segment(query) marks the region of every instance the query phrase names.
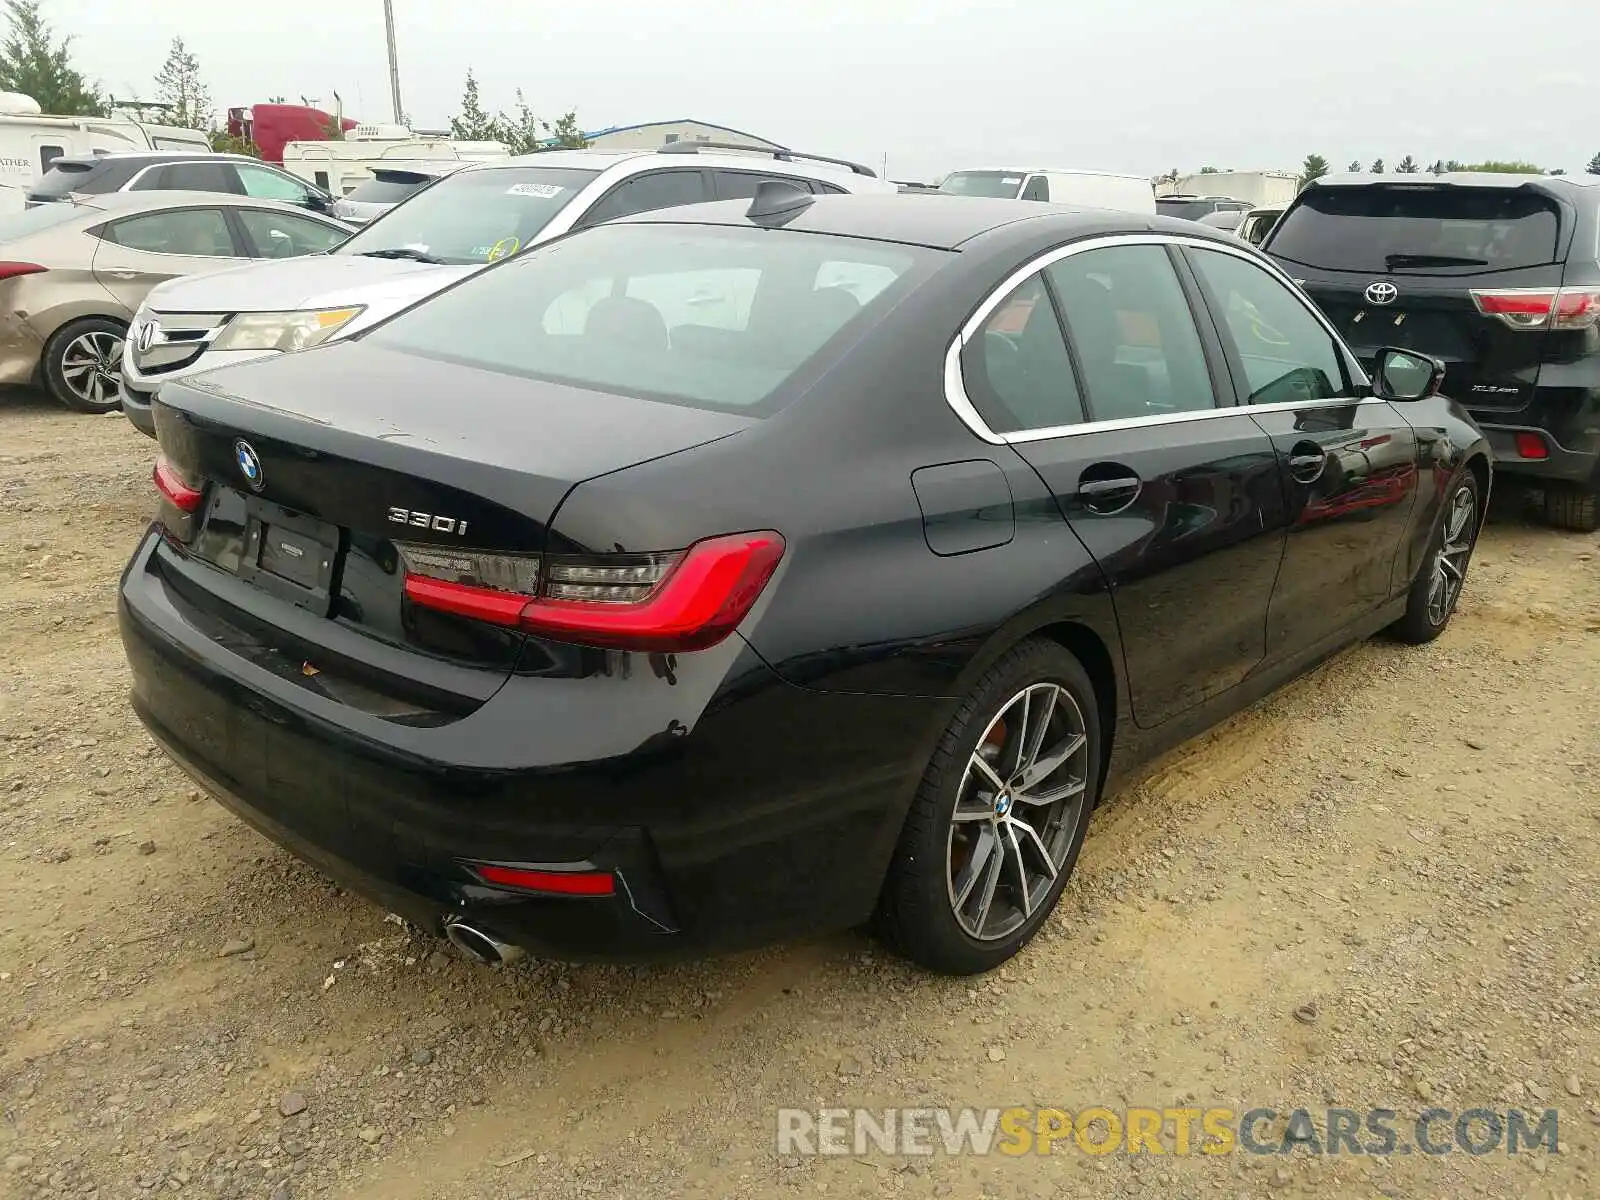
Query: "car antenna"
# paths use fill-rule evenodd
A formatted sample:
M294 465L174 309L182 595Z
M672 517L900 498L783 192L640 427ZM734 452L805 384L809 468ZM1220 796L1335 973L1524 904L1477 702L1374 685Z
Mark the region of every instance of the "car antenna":
M751 220L763 224L782 224L807 209L816 198L809 190L803 190L795 184L779 180L768 180L760 183L745 215Z

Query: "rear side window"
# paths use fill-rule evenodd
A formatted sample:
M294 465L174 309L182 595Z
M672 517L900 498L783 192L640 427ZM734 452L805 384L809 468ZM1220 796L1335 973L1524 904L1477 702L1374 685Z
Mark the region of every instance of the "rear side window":
M1310 266L1371 273L1398 271L1457 272L1508 270L1556 262L1559 215L1554 201L1521 189L1377 186L1357 188L1313 188L1285 214L1264 245L1274 256Z
M772 174L727 170L714 171L714 183L717 199L750 199L755 196L760 185L767 182L783 183L803 191L811 191L813 185L808 179Z
M934 250L794 232L648 223L605 225L548 245L468 280L383 325L370 335L375 344L435 359L569 385L699 407L766 416L786 403L784 385L841 331L869 323L909 286L913 268L944 256Z
M1149 417L1215 407L1215 397L1201 341L1189 304L1166 250L1159 245L1125 245L1081 252L1049 266L1045 272L1058 299L1078 357L1092 419L1099 421Z
M966 343L961 354L963 385L969 399L992 430L1002 433L1044 429L1079 423L1084 420L1084 408L1056 312L1039 275L1034 275L1011 292L984 322L979 332Z
M40 198L58 198L73 192L92 193L98 190L94 185L95 165L90 163L57 161L31 189L31 195Z
M166 165L145 172L135 183L132 190L197 191L237 194L241 191L234 168L230 164L193 162Z

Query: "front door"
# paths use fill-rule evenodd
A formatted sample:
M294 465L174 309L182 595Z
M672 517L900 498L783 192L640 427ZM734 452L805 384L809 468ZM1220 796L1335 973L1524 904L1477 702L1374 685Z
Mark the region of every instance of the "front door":
M1217 379L1225 378L1219 352L1208 356L1168 248L1158 238L1136 237L1065 254L1022 284L989 315L964 352L963 379L975 406L1037 471L1056 498L1062 514L1106 575L1120 628L1135 721L1151 728L1240 683L1265 657L1265 617L1283 549L1285 514L1271 440L1244 410L1218 408Z
M1398 552L1408 529L1418 490L1418 439L1395 406L1360 394L1346 356L1329 329L1290 286L1245 255L1190 246L1186 250L1221 334L1239 399L1273 440L1290 520L1282 572L1268 614L1267 651L1273 658L1306 650L1379 609L1410 582L1396 576Z

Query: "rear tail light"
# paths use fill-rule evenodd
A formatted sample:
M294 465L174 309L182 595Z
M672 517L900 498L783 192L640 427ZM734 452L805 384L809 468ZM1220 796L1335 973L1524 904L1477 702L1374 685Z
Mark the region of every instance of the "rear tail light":
M1522 330L1570 330L1591 328L1600 323L1600 288L1586 287L1486 290L1473 290L1471 294L1478 309L1484 315L1497 317L1510 328Z
M785 544L779 533L766 531L707 538L678 553L549 557L494 555L439 550L410 544L398 546L406 572L405 591L413 604L513 627L556 640L597 647L655 652L675 652L707 648L725 639L747 615L781 560Z
M1539 434L1531 432L1517 432L1514 438L1514 446L1519 457L1526 460L1543 460L1548 458L1549 450L1545 441Z
M182 512L191 513L198 508L203 497L203 492L198 481L190 481L171 463L164 456L157 459L152 474L155 485L163 497Z
M16 261L0 261L0 280L45 272L49 269L38 264Z

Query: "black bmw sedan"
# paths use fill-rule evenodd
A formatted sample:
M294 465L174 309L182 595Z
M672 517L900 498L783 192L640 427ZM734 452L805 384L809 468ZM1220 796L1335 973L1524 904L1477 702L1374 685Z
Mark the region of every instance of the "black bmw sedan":
M1490 487L1490 455L1470 418L1438 393L1439 364L1399 350L1380 354L1372 379L1295 285L1252 248L1186 221L961 197L824 197L765 186L754 200L675 209L589 229L494 267L344 343L167 385L157 401L159 515L121 579L120 618L139 715L170 755L242 818L355 889L482 958L648 959L707 952L872 921L893 946L938 972L979 973L1015 954L1045 922L1074 866L1092 809L1114 779L1347 645L1382 630L1416 644L1442 632L1459 597Z

